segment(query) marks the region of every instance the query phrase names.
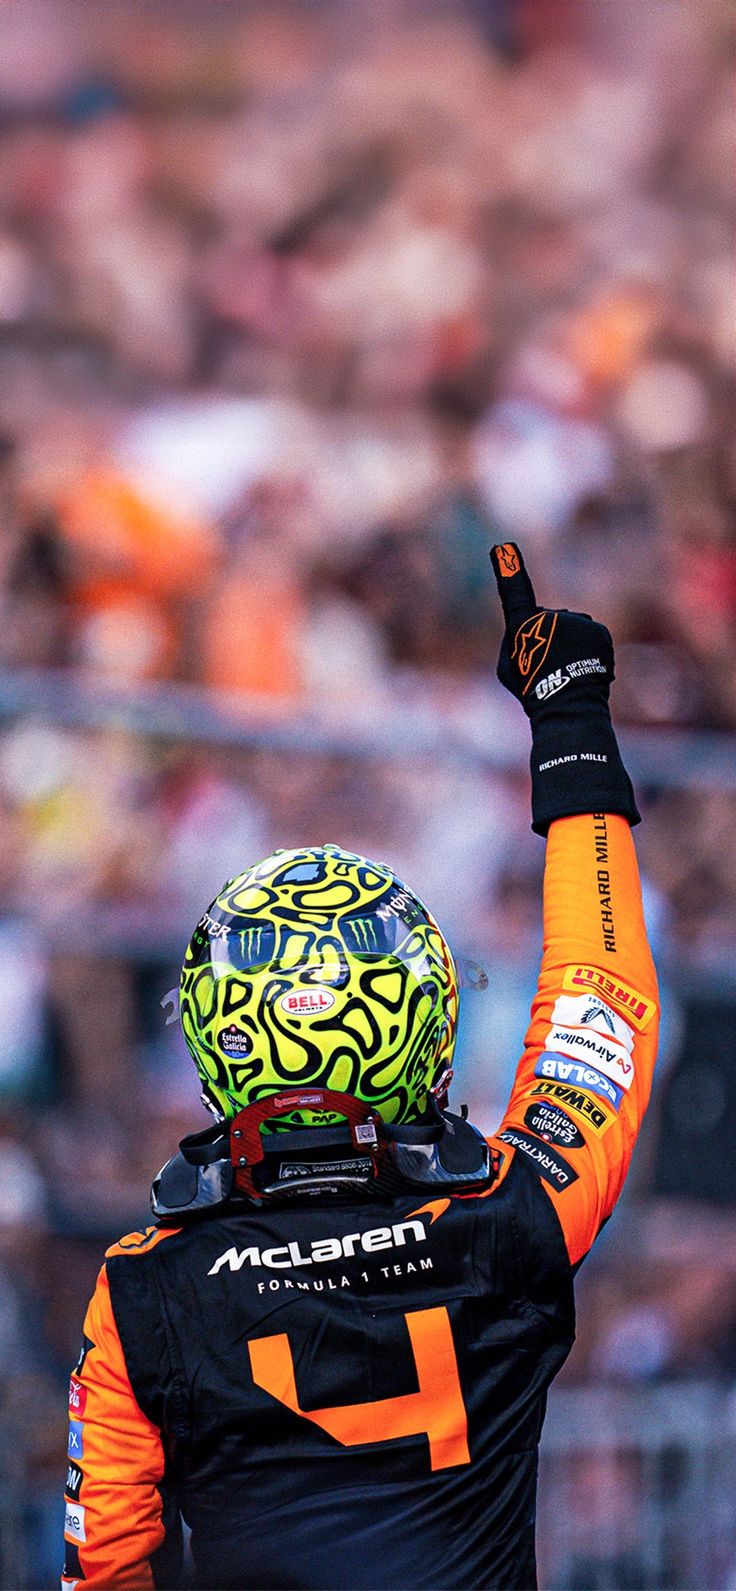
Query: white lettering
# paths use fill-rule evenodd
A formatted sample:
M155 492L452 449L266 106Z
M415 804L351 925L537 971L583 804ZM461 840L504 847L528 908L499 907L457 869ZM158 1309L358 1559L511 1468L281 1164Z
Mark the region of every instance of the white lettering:
M587 1058L598 1069L626 1090L630 1089L634 1073L633 1061L624 1045L612 1040L605 1041L594 1032L584 1029L571 1029L561 1026L553 1026L546 1035L545 1049L569 1055L576 1059Z
M422 1241L426 1239L426 1232L424 1226L419 1221L407 1219L404 1222L395 1224L392 1228L394 1240L397 1246L403 1246L410 1231L414 1233L416 1241Z
M394 1246L404 1246L410 1238L417 1242L426 1242L426 1229L418 1219L407 1219L392 1226L372 1229L364 1233L349 1232L342 1238L336 1236L311 1241L310 1253L303 1252L299 1242L292 1240L286 1245L270 1247L262 1251L254 1246L241 1250L231 1247L216 1260L207 1274L214 1277L224 1268L237 1273L246 1265L257 1267L264 1266L273 1270L327 1263L346 1257L353 1258L358 1248L365 1253L372 1253Z
M287 1268L291 1263L288 1246L270 1248L264 1251L262 1255L262 1263L272 1268ZM277 1259L278 1255L284 1255L286 1259Z
M315 1263L326 1262L341 1258L343 1254L342 1245L339 1238L329 1238L313 1243L313 1259Z
M311 1257L302 1256L298 1242L291 1241L288 1246L293 1265L310 1265L312 1261Z
M390 1228L379 1228L364 1234L362 1244L365 1251L369 1253L387 1248L392 1246L392 1234Z
M67 1502L65 1512L64 1535L82 1543L86 1543L85 1522L85 1506L80 1504Z
M232 1246L218 1259L207 1274L216 1275L226 1264L231 1271L239 1271L247 1261L254 1266L262 1263L260 1254L258 1249L254 1247L240 1251Z
M388 902L378 908L376 915L384 922L392 916L396 917L414 904L412 897L407 891L402 890L397 892Z

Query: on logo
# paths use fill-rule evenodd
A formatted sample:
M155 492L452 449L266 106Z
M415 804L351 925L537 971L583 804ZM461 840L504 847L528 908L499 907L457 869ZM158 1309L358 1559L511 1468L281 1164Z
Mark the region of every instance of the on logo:
M535 694L538 699L542 700L564 688L570 681L570 676L557 669L540 681L535 687Z

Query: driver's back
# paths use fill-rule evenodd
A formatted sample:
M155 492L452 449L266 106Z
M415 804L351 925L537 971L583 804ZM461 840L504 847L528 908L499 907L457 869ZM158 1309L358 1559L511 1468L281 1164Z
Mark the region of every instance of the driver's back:
M518 1155L507 1157L491 1190L481 1196L422 1199L411 1193L390 1203L302 1204L210 1219L134 1248L117 1245L106 1260L111 1300L138 1405L161 1430L168 1459L167 1484L190 1524L198 1585L210 1587L527 1587L534 1583L534 1519L537 1449L547 1387L570 1349L574 1330L570 1263L556 1215L537 1178Z

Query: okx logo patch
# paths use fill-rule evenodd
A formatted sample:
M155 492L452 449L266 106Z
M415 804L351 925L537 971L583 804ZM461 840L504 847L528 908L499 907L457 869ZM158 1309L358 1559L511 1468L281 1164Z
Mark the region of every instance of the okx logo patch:
M550 611L542 610L524 621L516 631L512 653L512 661L515 662L524 683L522 695L526 693L545 661L549 650L557 623L557 613Z

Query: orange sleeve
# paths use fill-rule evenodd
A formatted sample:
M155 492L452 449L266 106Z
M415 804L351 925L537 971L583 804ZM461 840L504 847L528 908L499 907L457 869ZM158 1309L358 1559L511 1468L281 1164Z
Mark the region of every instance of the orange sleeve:
M584 1257L619 1196L649 1097L657 1046L658 1008L657 980L644 925L637 861L628 821L617 815L592 814L556 820L549 829L544 884L544 944L541 970L525 1045L506 1114L492 1143L521 1155L536 1171L557 1212L572 1265Z
M164 1542L163 1502L160 1489L165 1467L161 1433L142 1412L132 1391L111 1304L107 1273L103 1265L85 1320L83 1354L70 1382L68 1463L66 1487L65 1532L66 1553L62 1588L80 1582L91 1591L113 1588L137 1591L154 1586L151 1556Z

